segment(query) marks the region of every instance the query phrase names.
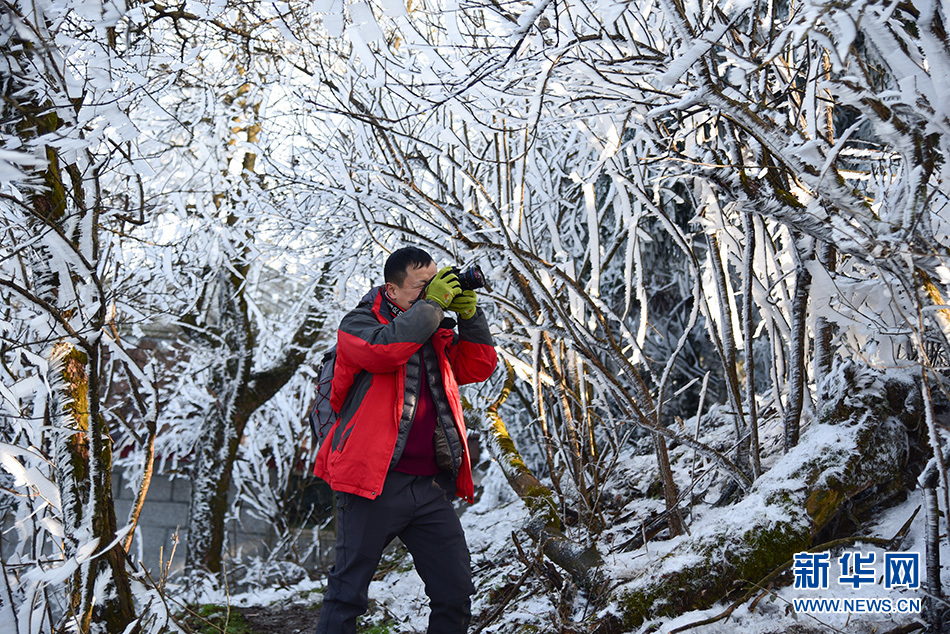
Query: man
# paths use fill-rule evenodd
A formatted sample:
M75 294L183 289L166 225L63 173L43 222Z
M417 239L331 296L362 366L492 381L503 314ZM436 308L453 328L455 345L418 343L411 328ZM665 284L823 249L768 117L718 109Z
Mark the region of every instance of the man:
M488 325L473 290L461 291L457 277L448 266L439 270L428 253L412 246L392 252L384 268L385 285L372 289L340 323L330 405L340 415L317 454L315 474L328 482L338 499L336 562L330 574L317 630L317 634L355 634L357 618L367 610L369 585L385 547L398 536L410 552L430 600L429 634L465 633L471 619L470 598L474 590L471 577L470 559L462 528L451 501L455 494L471 502L474 491L458 385L486 380L494 370L497 359ZM458 315L458 333L453 332L454 320L445 318L447 311Z

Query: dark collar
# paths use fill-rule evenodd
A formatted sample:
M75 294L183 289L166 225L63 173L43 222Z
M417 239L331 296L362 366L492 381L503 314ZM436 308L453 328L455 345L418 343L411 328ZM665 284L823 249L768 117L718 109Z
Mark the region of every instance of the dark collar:
M382 304L381 308L384 315L389 315L390 320L402 314L406 311L389 299L384 286L381 290L382 300Z

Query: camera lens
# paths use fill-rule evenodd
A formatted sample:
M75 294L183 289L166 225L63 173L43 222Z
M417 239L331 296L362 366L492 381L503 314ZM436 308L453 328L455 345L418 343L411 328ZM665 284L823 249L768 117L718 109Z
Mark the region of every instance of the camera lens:
M475 290L481 288L488 287L485 278L480 268L476 265L460 272L457 268L454 270L459 280L460 286L463 291L468 290Z

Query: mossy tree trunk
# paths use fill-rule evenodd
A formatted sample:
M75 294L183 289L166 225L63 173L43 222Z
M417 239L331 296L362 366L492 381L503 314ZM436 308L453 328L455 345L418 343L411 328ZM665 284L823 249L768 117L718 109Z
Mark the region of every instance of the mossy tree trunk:
M200 423L204 432L196 450L189 518L189 532L186 567L216 573L222 572L222 559L225 540L225 521L229 505L228 494L231 488L233 468L247 424L252 414L275 395L291 378L304 361L309 350L322 336L325 315L314 308L308 312L287 348L287 352L275 365L260 371L252 371L251 364L254 351L253 338L249 333L247 304L243 297L243 280L231 272L218 281L222 286L217 292L229 298L223 306L223 328L212 331L221 335L216 350L217 361L212 369L212 382L208 387L215 399L211 408L204 412ZM320 296L319 291L314 300L315 306Z
M52 391L48 416L54 434L54 471L62 502L65 554L78 565L69 585L69 622L78 632L89 632L93 623L103 624L109 632L122 632L137 620L125 560L125 551L118 537L111 478L113 459L108 425L99 410L103 397L100 381L101 333L106 324L106 295L100 275L99 228L99 201L89 202L85 189L99 190L95 169L86 177L75 164L63 165L57 149L46 146L47 168L36 175L45 186L32 194L29 203L31 208L30 231L38 236L51 235L46 244L27 251L32 279L22 286L10 282L7 286L43 313L63 334L52 348L48 378ZM55 112L52 104L22 103L18 128L27 140L61 132L66 125Z
M595 570L604 562L594 542L586 546L575 543L565 536L557 509L557 500L553 492L541 483L526 465L498 412L499 407L505 402L513 386L514 374L512 366L506 361L507 377L500 396L486 409L489 423L485 432L488 440L487 445L491 456L498 462L509 484L518 496L524 501L530 512L525 529L532 538L540 544L543 552L550 560L570 574L575 583L580 587L594 589L599 581Z
M80 563L72 577L70 596L71 620L81 632L89 632L94 622L102 625L110 632L120 632L137 619L125 562L125 550L117 534L117 524L111 483L112 443L107 425L99 411L98 348L93 346L89 353L67 342L61 342L54 348L52 369L60 375L50 378L61 387L53 405L62 417L53 425L63 430L56 443L56 461L57 479L62 497L67 549ZM80 549L95 542L95 556L79 556ZM96 596L95 589L105 579L108 592Z

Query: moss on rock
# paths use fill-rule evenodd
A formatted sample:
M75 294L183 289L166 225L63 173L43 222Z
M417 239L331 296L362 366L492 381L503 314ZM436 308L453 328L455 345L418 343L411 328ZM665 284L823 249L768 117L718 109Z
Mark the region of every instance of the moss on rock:
M909 452L908 433L918 427L919 419L909 415L905 403L912 400L914 384L885 378L882 372L850 364L839 369L835 383L829 386L816 423L806 431L801 444L784 456L773 468L759 479L750 495L730 508L710 510L702 525L704 530L684 539L623 590L617 599L625 630L636 628L649 618L671 617L691 610L708 608L763 578L791 560L795 553L812 547L817 534L834 523L844 507L853 508L862 496L874 498L867 505L891 499L901 490Z
M684 549L675 549L665 559L669 561L692 555L697 564L681 566L678 570L664 571L649 584L622 594L619 600L625 629L637 627L648 618L671 617L690 610L708 608L736 590L743 590L789 560L795 553L810 547L811 531L792 522L775 524L768 527L755 526L737 536L726 534L713 534L699 540L690 540Z

